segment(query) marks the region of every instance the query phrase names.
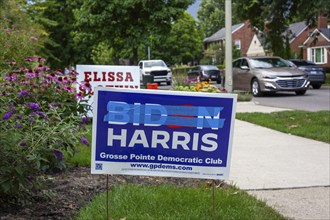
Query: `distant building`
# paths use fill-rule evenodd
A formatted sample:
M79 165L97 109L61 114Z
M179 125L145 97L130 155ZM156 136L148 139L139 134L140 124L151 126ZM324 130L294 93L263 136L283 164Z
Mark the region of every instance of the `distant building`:
M286 31L282 35L284 39L287 37L290 48L293 58L301 58L312 61L321 66L328 68L330 68L330 27L328 23L328 17L320 15L318 18L318 22L316 27L311 26L304 21L293 23L289 25ZM231 29L232 35L232 41L236 49L240 50L241 56L256 56L271 55L265 47L261 32L250 24L249 19L243 23L233 25ZM212 45L217 44L220 46L224 46L225 42L225 28L222 28L212 35L203 40L205 49L209 48Z
M326 68L330 68L330 28L328 22L327 24L328 18L327 16L319 16L318 19L318 23L317 28L310 32L308 36L305 40L300 46L303 50L303 58L314 62L317 64Z
M240 52L242 56L246 56L250 47L250 45L253 39L255 39L256 43L256 44L251 50L257 51L261 51L262 49L263 48L258 48L258 44L260 44L256 42L260 40L255 38L256 33L256 29L250 24L249 20L248 20L243 23L236 24L232 26L231 30L232 34L232 40L233 44ZM214 44L218 44L221 47L225 45L225 28L222 28L214 34L209 37L208 37L203 40L205 50Z

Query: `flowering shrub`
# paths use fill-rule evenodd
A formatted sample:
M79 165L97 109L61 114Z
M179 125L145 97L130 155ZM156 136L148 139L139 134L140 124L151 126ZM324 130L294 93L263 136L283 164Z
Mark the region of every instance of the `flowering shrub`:
M87 103L81 99L91 91L90 84L87 82L80 86L85 89L84 93L77 93L75 89L76 79L76 71L71 71L68 75L64 75L61 71L50 71L50 69L42 64L44 60L40 58L27 58L26 63L30 66L17 68L15 63L9 63L9 70L4 76L0 77L0 131L0 198L16 197L27 196L39 183L38 178L43 174L56 171L60 171L66 168L65 155L72 156L75 152L75 147L80 141L84 144L89 145L87 140L81 135L85 132L84 124L86 121L85 111Z
M21 13L14 18L16 19L10 19L6 16L0 13L0 62L7 61L14 61L18 63L24 63L24 57L31 56L39 51L44 44L46 39L45 31L43 31L39 25L35 23L31 23L28 19L20 19ZM3 1L1 6L2 8L4 3L4 9L6 4L11 1ZM4 71L2 68L0 71Z
M225 90L221 90L215 86L208 83L209 82L204 81L203 82L199 82L195 85L182 85L173 87L173 89L171 90L182 91L199 92L204 92L217 93L226 92Z

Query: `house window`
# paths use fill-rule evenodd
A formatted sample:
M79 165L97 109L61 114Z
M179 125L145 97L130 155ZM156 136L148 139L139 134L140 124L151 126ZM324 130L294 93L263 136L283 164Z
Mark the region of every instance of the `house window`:
M235 40L235 45L236 49L240 50L241 48L241 41L239 40Z
M317 64L324 64L325 62L325 48L311 48L310 51L310 55L311 61L312 61Z

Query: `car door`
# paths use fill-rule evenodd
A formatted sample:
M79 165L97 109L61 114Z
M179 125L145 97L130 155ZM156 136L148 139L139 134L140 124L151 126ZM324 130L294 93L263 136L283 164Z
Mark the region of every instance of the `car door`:
M240 89L244 91L248 91L250 90L251 76L251 66L249 64L247 59L245 58L243 58L240 64L240 66L238 76L238 80L240 87Z
M199 79L199 68L200 67L196 66L194 67L188 71L187 79L190 81L197 82Z
M240 90L240 86L238 80L238 78L240 70L240 64L242 59L238 59L234 61L233 64L232 70L233 74L233 90Z

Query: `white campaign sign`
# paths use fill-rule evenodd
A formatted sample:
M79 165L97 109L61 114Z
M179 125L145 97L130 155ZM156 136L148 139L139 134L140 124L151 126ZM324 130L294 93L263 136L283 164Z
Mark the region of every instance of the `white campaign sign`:
M88 103L92 108L93 104L94 88L97 87L121 88L134 89L140 89L140 79L139 70L138 66L123 66L101 65L77 65L76 68L77 74L78 72L77 79L78 84L77 87L77 92L83 92L83 87L80 85L85 82L89 82L92 90L88 99ZM87 113L91 117L93 116L91 110Z

